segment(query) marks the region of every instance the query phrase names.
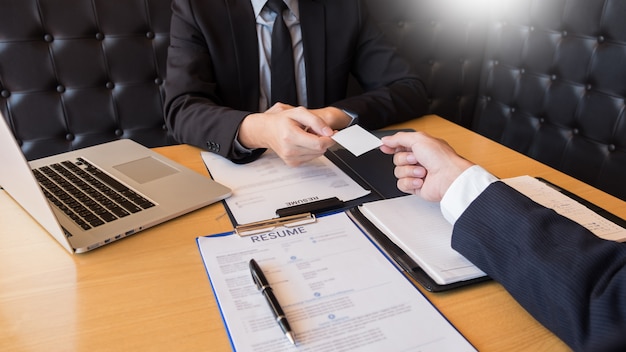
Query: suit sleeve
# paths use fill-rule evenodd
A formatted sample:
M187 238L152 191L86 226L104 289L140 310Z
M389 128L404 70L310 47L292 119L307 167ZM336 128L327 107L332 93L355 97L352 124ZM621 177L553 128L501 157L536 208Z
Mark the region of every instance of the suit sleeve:
M252 112L223 99L225 94L234 88L226 84L218 85L218 73L213 68L217 62L224 59L213 57L208 45L221 45L218 39L206 37L211 33L206 27L206 13L213 11L227 11L218 7L219 3L211 4L205 3L200 10L198 3L185 0L173 0L172 5L172 16L170 30L170 42L167 61L167 78L165 82L165 96L164 111L166 124L178 142L190 144L221 155L237 162L245 162L253 160L264 151L260 149L249 153L238 153L234 143L241 121ZM212 23L211 25L221 28L229 28L228 24ZM198 23L198 13L203 13L202 25ZM239 95L232 94L234 101ZM218 35L227 33L213 31ZM237 81L234 77L230 81ZM223 17L219 20L225 21Z
M464 212L454 226L452 246L504 287L528 312L575 350L615 350L626 346L626 244L603 240L597 237L583 227L551 210L541 206L501 182L494 182Z

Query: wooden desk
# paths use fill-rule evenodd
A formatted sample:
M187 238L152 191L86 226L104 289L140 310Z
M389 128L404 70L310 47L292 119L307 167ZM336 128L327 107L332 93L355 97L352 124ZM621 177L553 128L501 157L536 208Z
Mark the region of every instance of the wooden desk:
M4 193L0 191L0 322L0 351L230 351L230 345L195 242L197 236L232 230L231 225L221 204L213 205L86 254L70 256ZM568 350L566 346L532 318L495 281L441 294L426 294L449 320L481 351L523 350L544 351ZM622 217L626 217L626 207L624 202L440 118L428 116L392 128L411 127L447 139L460 154L482 165L499 177L527 174L544 177ZM161 153L202 173L207 174L197 148L182 145L156 149Z

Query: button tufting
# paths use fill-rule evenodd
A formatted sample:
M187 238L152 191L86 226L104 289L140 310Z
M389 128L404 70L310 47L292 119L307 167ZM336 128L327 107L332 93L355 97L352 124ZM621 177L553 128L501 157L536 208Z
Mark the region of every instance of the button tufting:
M49 43L53 41L53 36L49 34L45 34L44 37L44 41L48 42Z
M585 88L588 92L589 91L592 89L592 85L590 84L586 84Z
M156 85L160 85L163 84L163 79L159 77L155 78L154 82Z
M401 28L405 26L405 22L403 21L398 21L396 25L397 25L397 27Z
M11 94L10 93L8 90L3 90L0 92L0 96L2 96L4 98L9 98Z
M597 38L598 43L603 43L605 41L605 37L601 35Z
M539 122L542 124L545 124L546 120L544 117L540 117L542 118L539 118Z
M522 74L522 75L526 73L524 72L526 72L524 68L521 68L520 70L520 74Z
M552 74L550 77L551 80L554 81L558 78L557 77L556 74Z
M167 131L167 127L164 123L162 126L162 130L165 131Z
M112 89L115 87L114 83L109 81L109 83L108 81L105 85L106 88L111 90Z
M100 32L98 32L97 34L96 32L95 38L100 41L102 41L104 38L104 34Z
M562 36L563 37L567 37L568 35L568 33L565 29L564 32L563 30L561 34Z
M580 132L578 128L574 128L572 131L572 132L574 135L578 135Z
M155 37L155 33L151 31L148 31L146 34L146 38L151 39L153 39Z
M69 141L73 141L75 137L72 133L67 133L65 137L66 140Z
M120 129L116 129L114 133L117 137L121 137L123 135L123 131Z
M611 152L613 152L617 149L616 148L615 144L610 144L608 146L608 150Z
M59 85L56 87L56 91L59 93L64 93L66 89L65 88L63 85Z

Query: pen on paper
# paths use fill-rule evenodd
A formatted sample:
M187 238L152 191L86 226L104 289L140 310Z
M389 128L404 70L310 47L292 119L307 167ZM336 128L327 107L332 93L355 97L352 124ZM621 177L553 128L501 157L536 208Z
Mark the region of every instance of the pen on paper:
M296 345L295 337L282 309L269 284L263 272L260 267L254 259L250 259L249 266L253 280L259 290L264 296L269 305L278 324L286 336L293 345Z

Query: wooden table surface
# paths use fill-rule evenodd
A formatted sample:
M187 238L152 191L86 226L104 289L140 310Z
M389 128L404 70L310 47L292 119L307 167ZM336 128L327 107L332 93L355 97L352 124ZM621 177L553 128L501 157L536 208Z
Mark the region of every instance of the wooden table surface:
M195 237L233 230L222 204L218 203L85 254L70 255L25 213L4 191L0 190L0 309L0 351L230 351L231 347L195 241ZM532 351L561 351L569 349L524 311L500 285L493 281L442 293L424 293L444 315L481 351L527 350ZM502 178L526 174L543 177L626 219L626 207L624 202L439 117L428 116L389 128L415 128L446 139L462 155ZM208 174L196 147L180 145L155 149L160 153L203 174Z

